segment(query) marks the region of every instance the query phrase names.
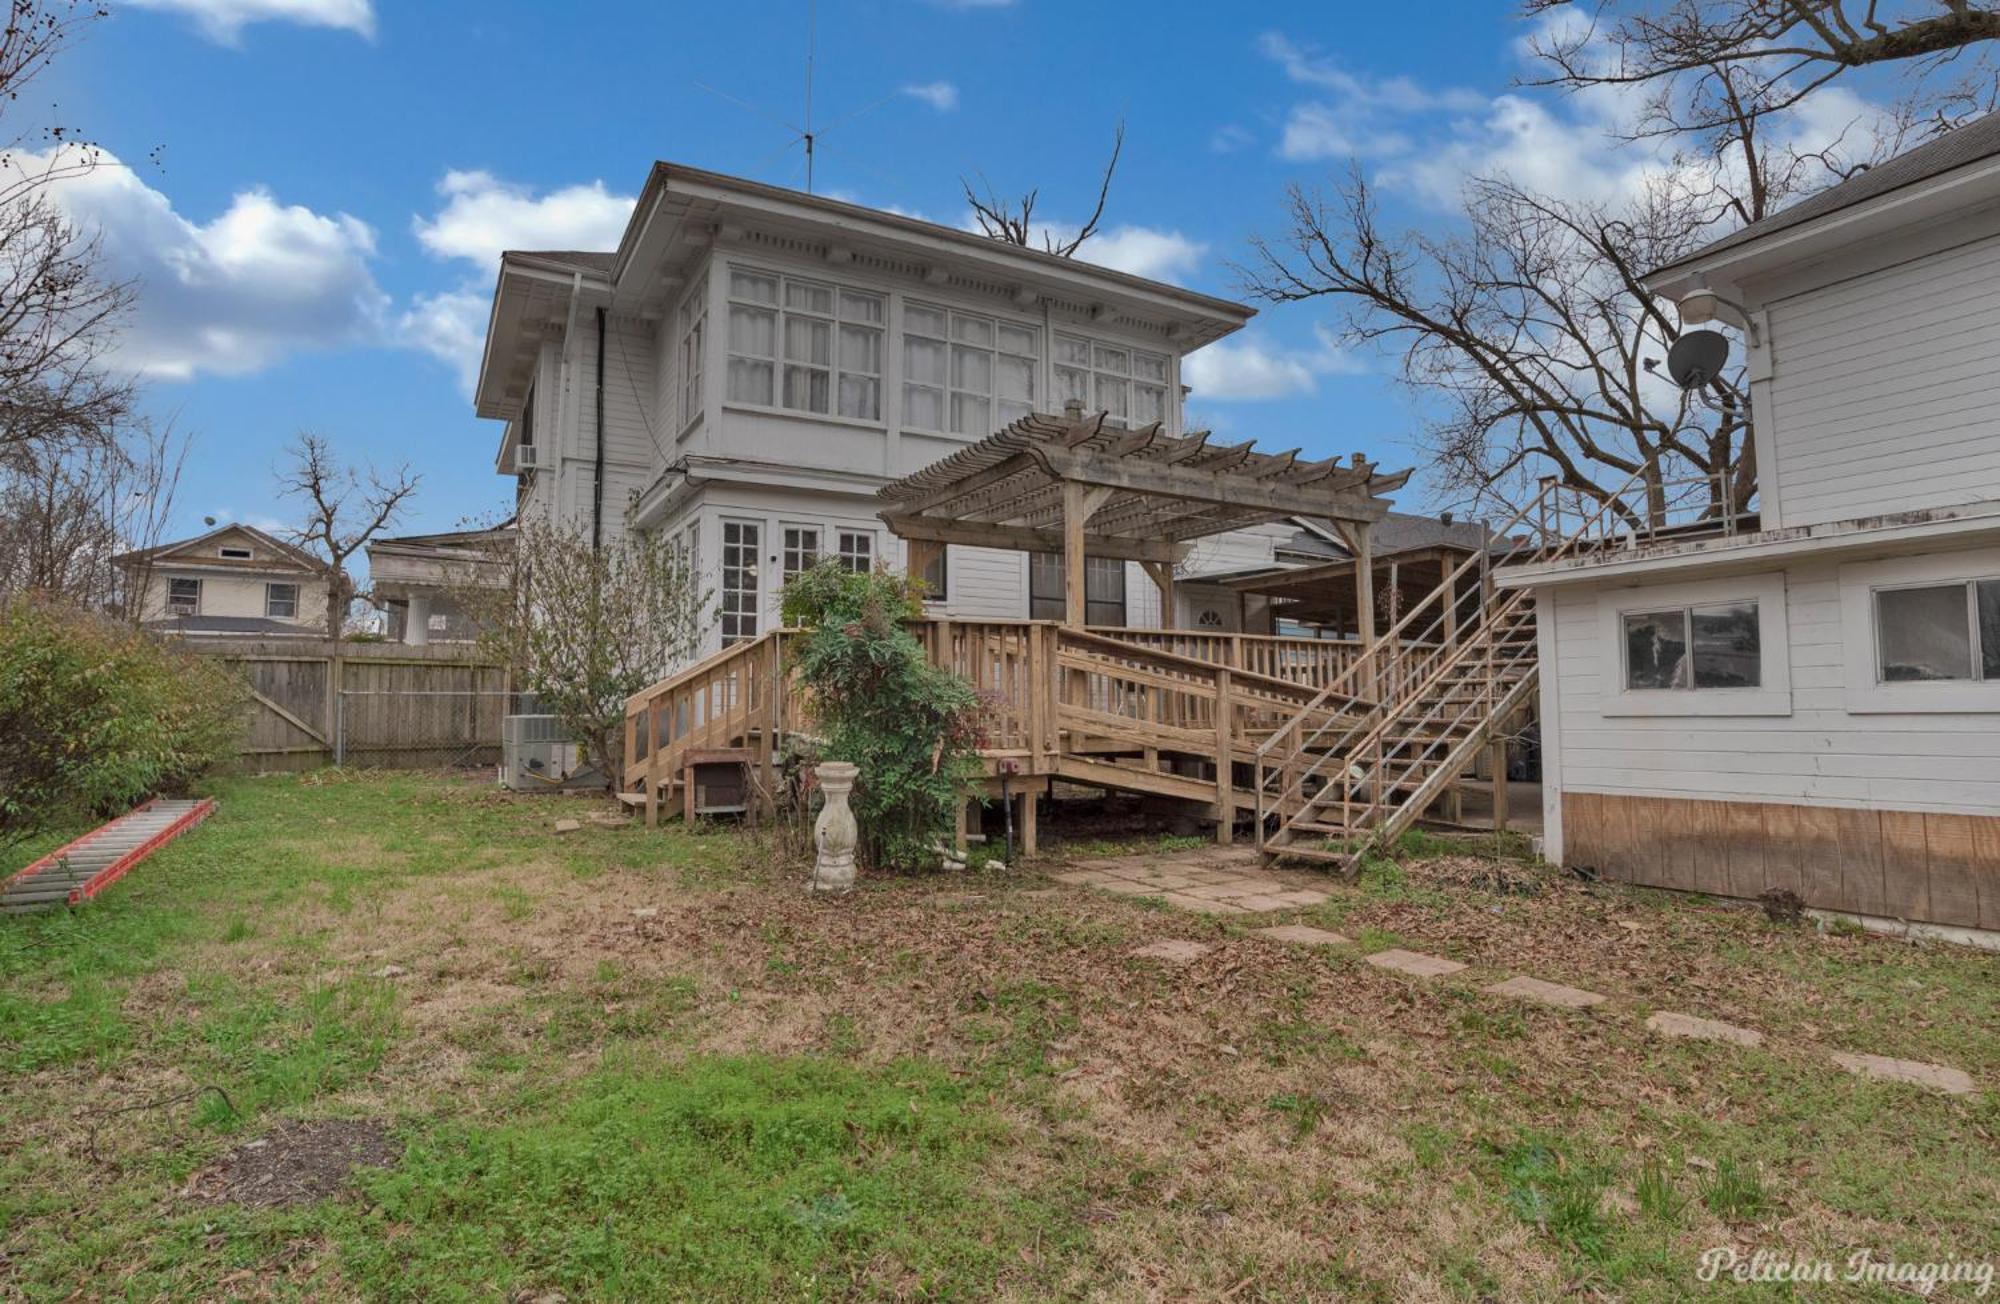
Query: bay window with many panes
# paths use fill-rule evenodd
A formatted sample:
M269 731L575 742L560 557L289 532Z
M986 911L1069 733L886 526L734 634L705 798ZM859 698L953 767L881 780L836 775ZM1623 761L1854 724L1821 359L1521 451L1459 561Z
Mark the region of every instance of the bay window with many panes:
M1060 402L1079 401L1087 411L1107 413L1111 420L1124 424L1142 426L1167 420L1171 360L1165 355L1110 345L1060 333L1055 336L1053 357L1056 392Z
M811 280L735 267L728 275L729 349L726 391L728 401L879 423L887 305L882 295L850 290Z
M1034 410L1041 335L1036 329L977 314L959 312L912 302L903 307L903 426L914 429L940 431L982 439Z

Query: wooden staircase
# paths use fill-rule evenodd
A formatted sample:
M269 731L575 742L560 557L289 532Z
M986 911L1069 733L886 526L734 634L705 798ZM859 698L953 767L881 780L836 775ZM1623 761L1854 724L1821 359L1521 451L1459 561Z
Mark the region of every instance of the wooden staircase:
M1573 511L1565 490L1546 482L1538 496L1498 529L1494 542L1450 571L1431 594L1413 606L1325 691L1329 694L1378 690L1381 704L1337 735L1302 711L1256 750L1259 846L1268 860L1283 856L1329 863L1350 874L1371 851L1390 845L1467 773L1479 755L1505 734L1536 700L1539 672L1534 601L1524 589L1496 591L1492 576L1502 566L1548 562L1609 542L1605 528L1618 525L1621 492L1581 512ZM1429 665L1412 674L1402 651L1413 644L1432 650Z

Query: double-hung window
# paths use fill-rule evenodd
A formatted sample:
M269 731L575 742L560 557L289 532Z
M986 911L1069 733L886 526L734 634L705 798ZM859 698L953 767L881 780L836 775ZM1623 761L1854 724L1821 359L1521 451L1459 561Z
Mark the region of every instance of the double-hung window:
M707 276L702 275L682 303L679 313L679 424L684 428L702 411L704 375L706 362Z
M730 273L728 394L729 401L872 421L880 421L885 305L881 296L838 288L824 283L735 268Z
M1087 411L1105 411L1111 420L1132 425L1146 425L1166 419L1171 365L1168 356L1094 342L1080 337L1057 334L1055 341L1055 383L1062 402L1079 401Z
M1085 623L1090 626L1121 627L1126 624L1126 567L1124 561L1098 557L1085 557ZM1059 553L1035 553L1030 555L1030 618L1041 620L1062 620L1066 618L1067 605L1064 557Z
M908 428L943 431L981 439L1033 411L1040 353L1039 331L988 317L909 302L903 310L904 350L903 424Z
M1761 631L1757 601L1738 601L1622 613L1621 626L1624 651L1624 680L1627 691L1733 688L1758 688L1761 684Z
M838 531L838 559L842 567L851 573L865 574L873 570L873 550L874 536L868 531Z
M1957 580L1942 584L1875 589L1873 599L1878 683L1895 683L1950 680L2000 680L2000 577Z
M798 575L813 568L820 561L820 529L812 526L783 526L782 569L783 581L788 582Z
M167 610L170 615L190 616L199 614L201 583L199 578L168 578Z
M266 616L270 618L283 619L295 618L298 614L299 584L271 582L266 584L265 593Z
M720 615L722 638L725 646L755 638L759 631L761 525L756 522L725 520L722 524Z

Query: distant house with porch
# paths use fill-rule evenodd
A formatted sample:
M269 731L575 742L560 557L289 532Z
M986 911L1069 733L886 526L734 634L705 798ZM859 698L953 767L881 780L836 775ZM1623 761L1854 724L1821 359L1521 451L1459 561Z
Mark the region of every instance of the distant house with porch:
M371 600L386 613L386 636L392 641L412 645L474 642L479 634L472 614L463 609L466 591L508 583L508 560L515 538L511 522L497 527L375 539L366 546L369 567Z
M231 523L192 538L125 553L115 559L140 622L152 631L199 638L302 636L325 630L327 587L324 572L311 554L244 523Z
M1719 317L1745 334L1761 501L1747 527L1699 538L1665 534L1629 547L1594 549L1499 573L1500 586L1533 590L1540 644L1546 844L1550 858L1629 881L1743 897L1790 890L1808 905L1873 918L2000 930L2000 337L2000 117L1988 117L1868 171L1654 272L1647 281L1694 322Z

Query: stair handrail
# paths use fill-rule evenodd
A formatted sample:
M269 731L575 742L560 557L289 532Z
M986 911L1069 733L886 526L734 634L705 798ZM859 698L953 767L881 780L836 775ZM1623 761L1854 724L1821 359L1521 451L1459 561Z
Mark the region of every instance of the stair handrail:
M1561 521L1561 494L1567 486L1555 478L1543 480L1540 491L1491 534L1511 544L1495 561L1491 542L1458 564L1434 587L1311 701L1271 735L1255 750L1258 835L1262 841L1267 786L1264 775L1268 753L1296 729L1303 729L1305 717L1352 677L1374 662L1381 650L1425 639L1441 630L1447 615L1463 600L1458 583L1476 567L1483 592L1493 569L1514 563L1523 552L1532 552L1537 563L1558 560L1596 528L1633 487L1646 482L1647 470L1643 466L1615 491L1600 498L1575 529L1549 543L1548 521ZM1282 819L1285 802L1336 755L1344 756L1358 731L1370 731L1391 716L1386 702L1350 725L1337 742L1288 782L1289 767L1279 767L1281 787L1274 800ZM1470 649L1480 646L1497 613L1483 607L1473 629L1458 633L1455 646L1443 645L1443 653L1419 687L1400 695L1405 701L1435 682ZM1329 716L1308 736L1302 735L1293 750L1297 754L1319 743L1335 722ZM1404 641L1402 634L1435 600L1439 610L1422 632ZM1530 515L1536 517L1531 535L1513 540L1512 531L1529 524Z
M792 627L771 628L758 636L728 645L716 652L703 657L647 686L638 689L625 700L624 707L628 719L639 711L646 701L684 685L695 677L743 656L768 641L800 632Z

